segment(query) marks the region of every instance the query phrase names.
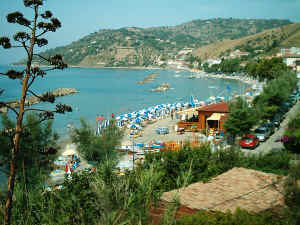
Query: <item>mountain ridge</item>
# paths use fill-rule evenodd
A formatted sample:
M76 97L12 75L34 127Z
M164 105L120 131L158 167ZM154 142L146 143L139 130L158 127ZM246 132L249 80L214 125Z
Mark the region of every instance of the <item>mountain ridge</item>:
M82 38L67 45L58 47L44 51L40 54L46 57L56 54L61 54L66 62L71 65L78 66L145 66L154 65L158 60L174 58L179 51L184 48L196 48L226 39L236 39L260 32L269 29L286 25L292 22L288 20L281 20L273 19L269 20L263 19L235 19L231 18L227 19L215 18L216 19L198 20L194 20L175 26L169 26L142 28L134 27L126 27L118 29L103 29L85 36ZM35 60L36 63L43 64L43 61ZM23 60L18 63L23 63Z
M281 47L287 47L300 46L300 23L296 23L294 24L290 24L279 28L275 28L268 30L255 34L249 36L234 40L226 40L222 41L212 44L204 46L194 50L192 54L204 60L210 58L217 58L225 56L229 56L227 55L235 50L246 51L252 53L259 51L264 54L267 55L278 53Z

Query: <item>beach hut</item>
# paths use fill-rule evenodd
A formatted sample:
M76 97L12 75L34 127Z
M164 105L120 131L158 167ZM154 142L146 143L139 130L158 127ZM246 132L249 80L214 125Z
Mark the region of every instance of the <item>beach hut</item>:
M198 113L198 117L199 125L200 129L206 129L208 133L210 129L213 129L215 134L223 130L223 125L229 113L229 107L227 102L219 102L217 103L208 105L201 107L197 109Z

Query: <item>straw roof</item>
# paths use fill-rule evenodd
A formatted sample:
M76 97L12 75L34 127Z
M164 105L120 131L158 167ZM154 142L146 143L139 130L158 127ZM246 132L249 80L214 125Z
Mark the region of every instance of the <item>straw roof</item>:
M186 207L196 210L208 210L225 212L228 210L234 211L238 207L249 211L250 212L258 212L284 205L284 197L282 194L282 186L283 178L274 174L265 173L258 171L242 168L233 168L233 169L218 176L207 183L200 182L189 185L188 187L170 191L163 194L161 198L163 201L172 202L176 194L179 198L180 203Z

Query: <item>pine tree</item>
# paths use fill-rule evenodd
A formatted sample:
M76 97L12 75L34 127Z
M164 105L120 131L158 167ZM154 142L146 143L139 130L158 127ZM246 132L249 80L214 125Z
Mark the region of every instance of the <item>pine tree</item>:
M16 45L11 45L11 40L7 37L0 37L0 44L4 49L17 48L23 48L27 54L25 69L20 71L14 70L9 70L5 73L0 73L0 74L12 79L20 80L22 84L22 90L19 102L19 107L17 110L4 102L0 102L0 107L6 107L12 111L16 116L16 124L15 129L3 130L1 135L7 135L11 136L12 144L13 148L11 149L10 172L8 182L8 195L5 207L5 213L4 224L8 225L11 224L11 211L13 204L12 200L14 192L15 179L18 161L20 157L18 157L22 149L20 149L20 141L22 137L26 136L26 127L23 126L23 119L26 112L33 111L39 112L39 122L55 118L54 117L54 113L63 113L72 111L72 107L62 104L56 104L55 109L53 110L45 110L34 108L25 107L25 100L28 95L33 95L41 99L41 101L53 103L55 102L55 96L49 92L41 96L38 95L30 89L36 79L42 78L46 75L46 71L66 68L67 66L63 61L61 56L57 55L47 58L35 53L35 48L44 46L48 44L48 40L42 37L49 32L54 32L61 27L61 23L57 18L53 17L50 11L39 12L44 0L23 0L24 6L33 10L33 16L32 20L25 18L23 14L17 11L8 14L6 18L8 23L17 24L23 26L26 31L17 32L13 37ZM45 64L52 66L49 68L44 70L37 66L32 65L35 58L41 58ZM0 95L3 93L4 89L0 89Z
M234 140L237 135L242 135L249 132L250 130L258 121L257 115L254 109L248 106L248 103L243 99L239 97L235 102L230 105L230 113L224 125L225 130L233 137Z

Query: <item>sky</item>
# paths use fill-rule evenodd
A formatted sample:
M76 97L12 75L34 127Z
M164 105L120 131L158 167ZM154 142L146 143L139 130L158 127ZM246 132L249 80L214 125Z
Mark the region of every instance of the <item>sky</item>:
M277 19L288 19L294 22L300 22L300 0L105 0L46 0L42 9L52 11L53 15L61 21L62 27L57 32L46 35L50 45L40 50L65 45L77 40L93 32L106 28L114 29L133 26L138 27L167 26L178 25L196 19L225 18ZM32 14L30 9L24 7L23 0L0 0L0 36L6 36L11 37L17 31L21 31L21 27L17 25L7 23L6 19L6 15L11 12L18 11L22 12L27 18L31 18ZM0 46L0 64L9 64L25 57L25 52L21 49L5 50Z

